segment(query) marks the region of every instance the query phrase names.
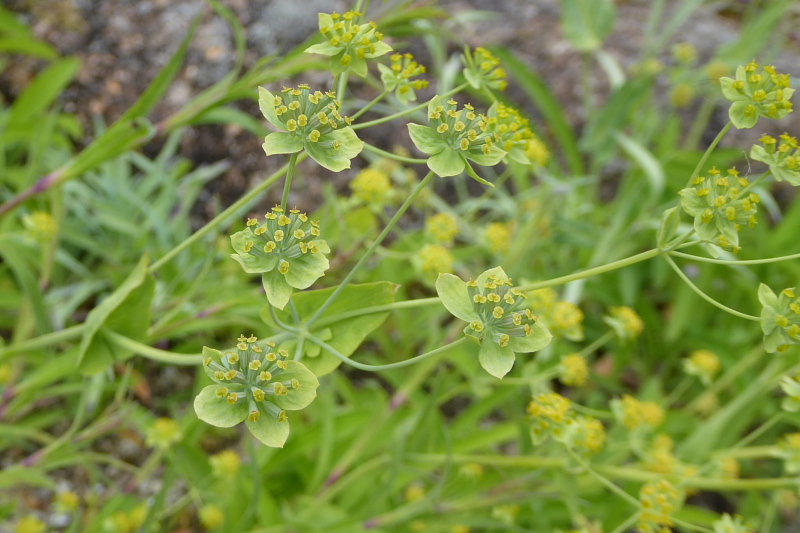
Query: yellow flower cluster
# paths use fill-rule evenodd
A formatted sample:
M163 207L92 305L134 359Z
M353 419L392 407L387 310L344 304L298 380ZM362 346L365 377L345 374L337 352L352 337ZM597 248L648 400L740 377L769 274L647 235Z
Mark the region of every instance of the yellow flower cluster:
M665 416L663 409L656 402L643 402L629 395L623 395L622 399L616 399L611 401L612 410L620 421L624 424L627 429L633 430L643 426L648 426L654 428L662 424Z
M584 314L578 306L570 302L558 300L558 293L550 287L530 292L529 306L536 314L540 315L542 323L554 334L576 342L583 340L584 336L583 326Z
M209 504L200 509L198 514L200 522L206 530L213 530L218 528L224 524L225 518L224 511L218 506L213 504Z
M387 203L392 192L392 186L390 178L385 172L372 168L365 168L359 172L349 185L355 197L368 204L382 206Z
M225 450L210 457L209 461L212 467L213 475L218 478L225 479L230 479L236 477L241 467L241 458L239 454L232 450Z
M684 371L690 375L697 376L704 385L708 385L721 369L721 365L718 356L709 350L701 349L691 353L690 357L683 362Z
M37 242L49 242L56 234L58 227L54 218L48 213L40 211L35 211L23 217L23 224Z
M438 244L427 244L421 248L417 254L417 260L424 276L431 278L435 278L441 273L452 273L455 260L448 248Z
M534 440L542 440L550 434L557 436L563 432L563 426L569 417L571 406L570 401L566 398L556 393L543 393L535 396L527 407L527 411L532 419L532 431L534 436Z
M148 509L146 504L142 504L129 511L118 511L103 521L103 529L109 533L132 533L140 529L144 522L148 513Z
M550 153L546 145L538 138L534 137L535 138L528 139L525 153L530 161L542 167L546 166L550 158Z
M580 387L586 383L588 376L588 365L585 357L578 354L570 354L562 357L559 367L559 379L565 385L573 387Z
M452 243L455 238L459 233L458 223L455 217L448 213L437 213L426 220L425 227L425 233L438 242L446 244Z
M674 447L674 442L668 435L661 433L654 438L648 461L645 462L645 467L654 472L679 477L683 480L693 476L699 472L697 468L683 463L675 457L673 453Z
M572 414L570 401L557 393L543 393L535 396L528 406L527 411L530 416L532 436L534 443L539 443L550 437L583 455L591 455L600 451L605 443L606 435L605 428L599 420L589 417Z
M672 515L679 510L682 504L682 494L672 484L665 480L661 480L657 482L647 482L640 491L640 500L642 509L639 517L638 530L642 533L669 533L673 524Z
M620 332L624 338L636 338L644 331L644 323L637 313L631 307L620 306L610 308L610 315L620 326Z
M146 444L151 447L156 447L165 450L181 439L182 435L179 427L176 421L170 418L163 417L156 420L150 427L147 432Z
M487 247L491 253L500 254L506 252L510 249L513 231L510 223L495 222L487 225L484 233L484 237Z

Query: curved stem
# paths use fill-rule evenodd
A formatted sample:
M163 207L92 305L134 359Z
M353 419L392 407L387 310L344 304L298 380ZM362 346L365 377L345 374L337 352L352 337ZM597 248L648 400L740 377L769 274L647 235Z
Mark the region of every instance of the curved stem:
M340 321L360 316L396 310L440 304L441 300L437 297L430 297L432 298L417 299L376 306L367 307L346 312L340 313L319 319L316 327L321 328Z
M597 479L610 490L624 500L637 508L641 508L641 504L638 499L627 493L620 487L596 471L585 461L569 447L567 446L567 450L573 458L577 462L590 474Z
M272 320L275 322L278 327L288 332L295 333L295 334L300 332L300 330L285 323L281 321L278 317L274 306L269 304L269 308Z
M355 121L377 103L384 98L390 93L384 90L383 92L378 95L378 96L363 107L357 112L351 116L350 115L351 120Z
M607 332L603 335L576 353L583 357L585 357L593 353L597 350L615 337L616 333L612 330Z
M435 176L434 172L429 172L426 176L414 189L409 197L398 210L380 234L364 253L357 263L350 271L336 289L323 304L306 323L306 327L310 328L320 317L344 290L349 284L360 269L373 254L378 247L410 206L419 194L432 180Z
M46 347L59 342L77 337L81 335L85 326L84 324L79 324L62 330L46 334L2 348L0 348L0 362L2 362L6 357L20 352L31 351Z
M698 176L702 167L706 162L708 158L721 140L734 124L729 121L723 128L709 146L698 163L688 181L687 187L691 185L692 181Z
M737 311L713 299L695 285L677 265L669 255L664 255L664 259L669 263L672 268L685 283L698 295L713 305L735 316L760 323L760 318Z
M103 329L102 332L107 338L119 346L132 351L139 355L158 362L169 364L191 366L200 364L203 356L194 354L182 354L158 349L138 342L107 329Z
M307 340L319 346L346 364L362 370L374 372L379 371L400 368L412 365L434 356L445 352L467 341L466 336L451 343L431 351L400 362L382 365L370 365L356 362L345 356L325 342L312 335L308 335Z
M410 114L427 107L429 102L425 102L423 103L408 109L379 119L358 124L354 124L351 126L353 130L357 130L385 123ZM465 83L439 96L442 98L446 98L455 94L466 88L469 84Z
M157 261L150 265L148 272L153 273L170 261L187 248L206 235L221 225L231 216L247 205L272 185L287 171L289 164L287 163L258 185L210 221L204 226L166 254ZM307 153L303 152L299 156L296 161L297 164L308 157Z
M294 171L297 163L298 157L300 153L297 152L292 154L288 163L288 167L286 171L286 175L284 187L281 202L281 209L285 212L287 208L289 193L290 193L293 176Z
M790 260L796 259L800 258L800 253L790 255L771 258L748 260L725 260L709 258L694 255L680 252L670 252L671 255L700 262L728 265L753 265L766 264Z
M387 158L402 162L413 164L426 164L428 159L417 159L400 156L383 150L369 144L365 143L363 148L372 152Z
M623 533L631 528L636 522L639 518L640 513L637 512L631 516L614 529L611 533Z

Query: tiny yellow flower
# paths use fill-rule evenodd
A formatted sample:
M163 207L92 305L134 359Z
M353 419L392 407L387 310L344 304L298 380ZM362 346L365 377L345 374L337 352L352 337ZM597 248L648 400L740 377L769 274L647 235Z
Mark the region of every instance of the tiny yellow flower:
M530 161L541 167L546 166L550 158L550 153L546 145L538 138L535 137L527 141L527 148L524 152Z
M15 533L44 533L47 529L47 525L42 521L33 515L29 515L18 521L15 527Z
M212 467L213 475L218 478L234 478L238 473L241 466L241 458L239 454L232 450L225 450L210 457L209 461Z
M450 244L459 233L459 229L457 219L452 215L448 213L438 213L427 219L425 226L425 232L432 237L439 243Z
M80 505L80 498L75 492L69 491L58 492L56 499L56 507L60 512L71 513L77 510Z
M404 492L404 497L407 502L412 502L421 500L425 496L425 492L424 488L421 484L417 483L413 483L407 487Z
M173 419L163 417L156 420L150 427L147 432L146 444L151 447L157 447L166 450L172 445L180 440L182 436L179 426Z
M225 519L225 515L222 509L216 505L211 504L203 507L198 513L201 524L208 530L213 530L218 528L224 524Z
M34 211L33 213L23 216L23 223L35 240L42 243L49 242L56 234L58 227L54 218L48 213L40 211Z
M672 484L665 480L661 480L657 482L649 482L644 485L640 492L641 511L638 524L638 530L642 533L666 533L673 524L672 515L678 511L682 505L683 495Z
M444 246L433 244L427 244L421 248L417 255L417 262L424 275L429 278L434 278L441 273L452 273L455 260L449 250Z
M392 187L390 177L384 172L371 168L366 168L359 172L350 184L350 187L356 197L368 204L383 205L387 203L392 192Z
M579 387L585 384L588 377L588 365L585 357L578 354L571 354L563 357L559 366L560 377L560 381L565 385L573 387Z
M511 225L507 223L496 222L488 225L485 230L484 236L488 249L493 253L503 253L509 250L511 245L512 230Z
M625 339L632 339L637 337L644 331L644 323L637 313L630 307L620 306L622 307L612 307L610 310L610 315L606 320L616 331L620 338Z

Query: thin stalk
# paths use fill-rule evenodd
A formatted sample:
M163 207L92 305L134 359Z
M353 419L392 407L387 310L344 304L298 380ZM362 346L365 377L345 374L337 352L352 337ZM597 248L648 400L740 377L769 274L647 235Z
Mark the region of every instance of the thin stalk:
M167 364L190 366L197 365L202 362L202 356L194 354L182 354L158 349L138 342L107 329L101 331L108 339L119 346L132 351L142 356L152 360Z
M389 93L388 91L384 91L378 95L378 96L363 107L359 111L354 114L350 116L351 120L355 121L372 107L388 95Z
M570 454L585 470L599 481L615 494L638 509L641 508L641 504L638 499L629 494L620 487L596 471L585 461L569 447L565 447Z
M348 81L349 73L348 71L344 71L339 77L336 91L336 96L342 103L345 99L345 95Z
M669 409L672 405L680 399L680 398L686 391L692 383L695 377L692 376L684 376L679 384L667 398L664 402L665 409Z
M405 157L394 154L383 150L369 144L365 143L363 148L374 153L390 159L411 164L426 164L428 159L418 159Z
M670 255L695 261L708 263L728 265L755 265L766 264L790 260L796 259L800 258L800 253L790 255L771 258L748 260L727 260L708 258L680 252L670 252Z
M691 185L692 181L699 175L701 169L706 162L708 158L721 140L734 124L729 121L718 134L704 153L694 170L687 184L687 187Z
M220 226L231 216L247 205L274 184L288 170L289 162L258 185L222 212L200 229L155 262L149 267L148 272L151 273L155 272L178 255L187 248L206 235ZM296 163L299 163L309 156L304 152L297 158Z
M285 212L287 208L289 194L291 189L293 174L298 161L299 152L295 152L297 153L292 154L288 163L288 167L286 173L284 188L281 201L281 209Z
M783 419L785 413L781 411L772 416L772 417L750 433L730 448L732 450L744 447L755 440L774 425Z
M688 522L672 517L672 519L676 525L680 526L685 529L692 531L696 531L704 533L714 533L714 530L697 525L692 524Z
M639 518L640 513L638 512L631 516L614 529L611 533L623 533L633 526L634 524Z
M672 268L685 283L697 294L708 302L717 307L735 316L760 323L760 318L755 316L740 312L728 307L709 296L695 285L677 265L669 255L664 255L664 259L669 263Z
M398 210L378 237L370 246L336 289L308 321L305 327L310 328L330 306L349 284L360 269L373 254L392 229L411 205L422 190L432 181L435 176L434 172L429 172L426 176L414 189L409 197Z
M391 115L370 121L358 124L354 124L351 126L353 130L357 130L385 123L410 114L427 107L429 102L425 102L423 103L408 109ZM465 83L440 95L440 98L444 99L457 93L469 86Z
M319 319L317 323L318 329L340 321L360 316L396 310L420 307L440 304L441 300L437 297L430 297L432 298L417 299L376 306L367 307L346 312L340 313Z
M21 352L37 350L54 344L80 336L83 332L84 328L84 324L79 324L62 330L46 334L5 347L0 349L0 363L7 357Z
M404 361L383 365L370 365L356 362L343 355L337 350L326 343L312 335L308 335L307 340L321 347L345 363L361 370L373 372L401 368L412 365L434 356L438 355L464 343L467 339L463 337L451 343L436 349L419 355Z
M716 107L717 98L705 97L702 102L681 149L688 150L695 150L698 145Z
M586 357L594 352L611 340L615 337L616 333L612 330L607 332L603 335L587 346L580 350L577 354L583 357Z

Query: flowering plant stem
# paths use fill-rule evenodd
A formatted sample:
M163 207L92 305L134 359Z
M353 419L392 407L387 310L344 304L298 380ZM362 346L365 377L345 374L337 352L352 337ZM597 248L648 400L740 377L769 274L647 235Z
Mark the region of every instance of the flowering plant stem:
M284 188L281 201L281 209L285 212L287 208L289 193L290 193L294 171L297 164L298 157L300 153L298 152L291 155L287 166Z
M369 144L365 142L364 149L386 158L392 159L398 161L413 164L426 164L428 159L418 159L405 157L394 154L383 150Z
M691 185L692 181L699 175L700 171L710 155L714 150L718 144L734 124L730 120L718 134L709 146L694 169L688 182L687 187Z
M420 110L427 108L429 102L425 102L391 115L363 123L355 124L351 126L353 130L357 130L389 122L395 119L400 118ZM469 84L465 83L439 96L442 100L459 92L465 89Z
M389 92L384 90L384 91L354 114L349 117L355 121L372 107L379 102L389 94Z

